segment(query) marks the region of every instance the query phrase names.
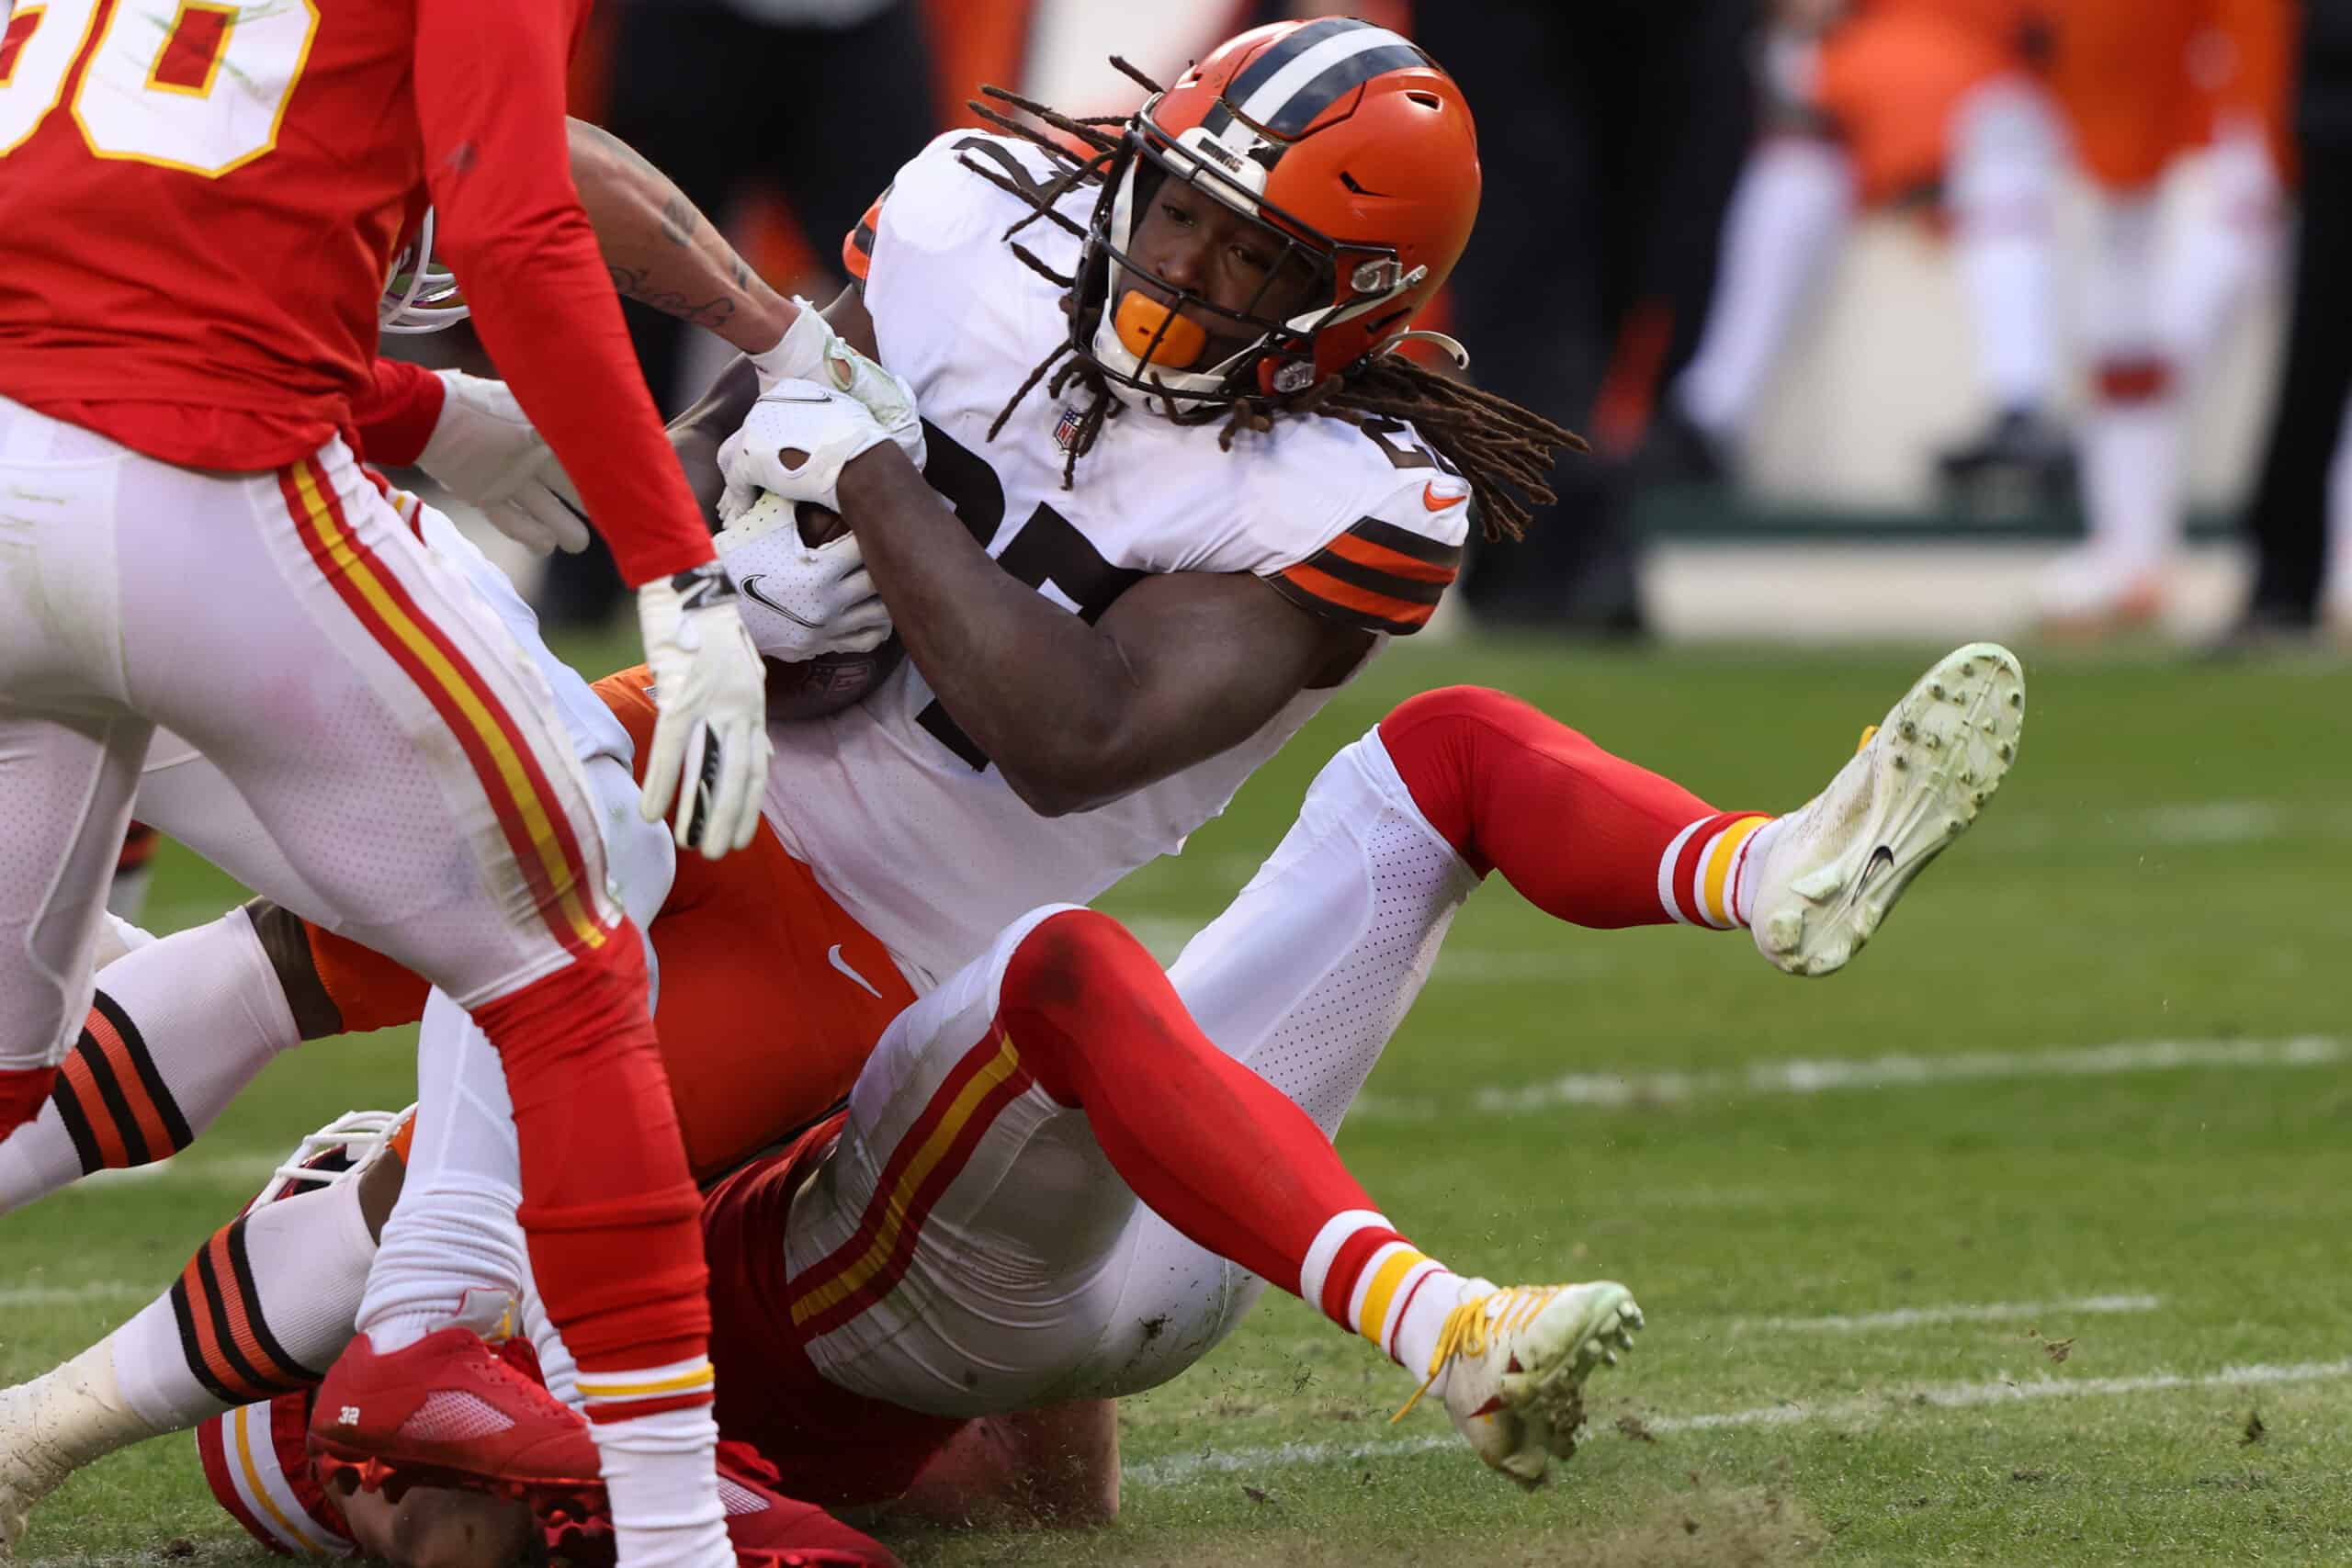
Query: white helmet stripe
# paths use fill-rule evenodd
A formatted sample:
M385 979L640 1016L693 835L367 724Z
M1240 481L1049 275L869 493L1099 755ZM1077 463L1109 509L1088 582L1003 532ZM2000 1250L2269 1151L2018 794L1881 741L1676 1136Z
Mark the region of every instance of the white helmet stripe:
M1358 27L1322 39L1293 58L1238 106L1238 117L1256 126L1267 126L1276 118L1290 98L1329 69L1363 54L1381 50L1401 49L1418 53L1408 40L1389 30L1374 27Z

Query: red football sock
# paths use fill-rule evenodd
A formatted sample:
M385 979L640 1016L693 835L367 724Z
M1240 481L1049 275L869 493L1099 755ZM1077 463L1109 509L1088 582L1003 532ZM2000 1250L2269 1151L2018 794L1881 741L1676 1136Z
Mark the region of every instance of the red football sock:
M624 921L600 950L472 1013L501 1054L514 1107L525 1201L519 1211L536 1277L549 1313L583 1372L633 1371L698 1360L706 1355L708 1322L698 1193L691 1181L646 999L646 976L639 933ZM613 1411L616 1417L708 1402L707 1378L700 1385Z
M1605 751L1582 735L1513 697L1484 688L1454 687L1421 694L1398 705L1379 726L1380 738L1422 814L1480 875L1498 868L1524 897L1555 917L1578 925L1606 929L1678 921L1728 927L1745 915L1733 908L1741 855L1765 815L1720 812L1674 782Z
M1151 955L1113 919L1091 911L1072 910L1043 920L1018 946L1003 976L997 1023L1036 1081L1060 1102L1083 1108L1104 1155L1140 1199L1190 1238L1295 1294L1309 1248L1332 1216L1372 1205L1314 1122L1278 1090L1212 1044L1193 1022Z

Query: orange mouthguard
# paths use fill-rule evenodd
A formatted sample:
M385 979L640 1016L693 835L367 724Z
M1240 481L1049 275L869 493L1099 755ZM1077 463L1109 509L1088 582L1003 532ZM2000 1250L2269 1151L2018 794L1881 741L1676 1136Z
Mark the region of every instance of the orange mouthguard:
M1148 363L1170 368L1182 369L1196 363L1208 344L1206 330L1138 291L1127 290L1115 311L1114 327L1125 348Z

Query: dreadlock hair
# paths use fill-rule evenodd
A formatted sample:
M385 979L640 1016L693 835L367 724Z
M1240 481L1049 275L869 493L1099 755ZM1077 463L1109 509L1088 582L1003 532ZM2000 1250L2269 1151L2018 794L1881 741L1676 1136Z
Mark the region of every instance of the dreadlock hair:
M1393 353L1381 353L1295 393L1237 397L1227 408L1213 405L1188 413L1169 399L1169 417L1180 423L1204 423L1225 417L1218 446L1227 451L1244 430L1265 434L1283 417L1322 416L1361 426L1367 419L1404 419L1470 485L1472 503L1488 540L1521 537L1533 508L1557 499L1547 481L1555 451L1588 452L1585 439L1532 411ZM1041 182L1023 181L966 154L960 159L969 170L1021 198L1032 209L1002 236L1023 265L1064 288L1064 311L1078 310L1079 277L1057 272L1017 240L1022 231L1043 219L1084 241L1089 231L1055 206L1069 192L1101 183L1119 155L1123 141L1108 129L1127 123L1121 116L1073 117L995 85L982 85L980 95L1015 113L973 99L967 106L986 121L1045 151L1055 163L1054 175ZM1048 398L1057 398L1074 381L1090 398L1068 443L1062 488L1073 488L1076 461L1090 450L1104 423L1125 407L1099 369L1082 357L1070 357L1071 343L1065 339L1035 366L991 423L987 436L992 441L1032 389L1045 379ZM1152 94L1162 88L1122 58L1111 63ZM1069 137L1076 152L1038 127Z

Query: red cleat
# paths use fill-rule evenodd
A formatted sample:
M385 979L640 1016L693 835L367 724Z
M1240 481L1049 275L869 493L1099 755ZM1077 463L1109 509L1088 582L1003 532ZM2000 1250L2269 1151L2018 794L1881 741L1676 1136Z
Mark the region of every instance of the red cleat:
M740 1568L900 1568L888 1547L837 1520L821 1508L786 1497L777 1490L779 1472L748 1444L723 1440L718 1447L718 1490L727 1510L727 1524ZM609 1516L600 1493L589 1508L542 1507L538 1515L549 1560L574 1568L610 1568L616 1557Z
M412 1484L447 1486L549 1504L603 1506L600 1461L586 1422L469 1329L452 1325L396 1352L379 1356L364 1333L354 1338L317 1392L308 1442L321 1477L345 1495L364 1487L396 1502Z

